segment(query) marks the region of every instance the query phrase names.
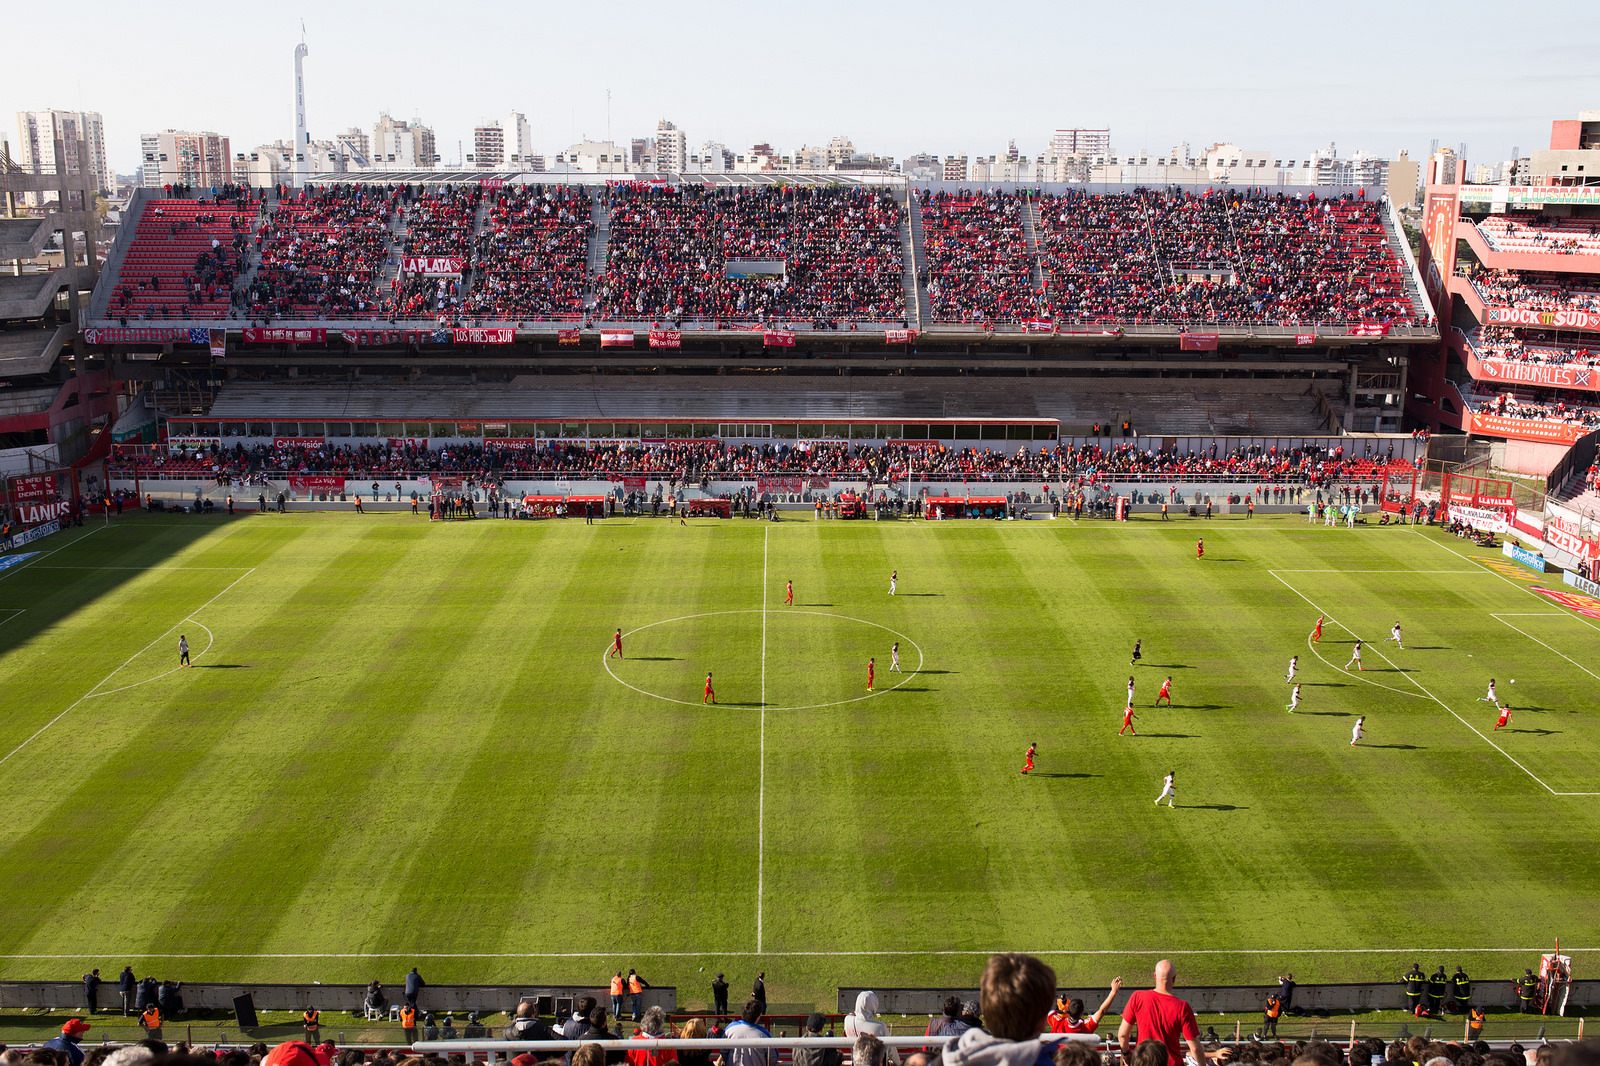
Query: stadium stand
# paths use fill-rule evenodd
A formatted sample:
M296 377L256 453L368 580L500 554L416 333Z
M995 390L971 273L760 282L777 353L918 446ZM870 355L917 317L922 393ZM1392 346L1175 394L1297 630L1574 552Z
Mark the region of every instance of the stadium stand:
M1585 219L1554 219L1535 214L1490 216L1478 222L1477 228L1491 247L1499 251L1516 252L1531 252L1582 255L1600 255L1600 221Z
M474 282L463 309L470 317L503 321L519 319L568 320L581 316L588 280L586 272L588 248L594 229L591 197L582 186L530 186L512 187L499 192L486 212L485 229L476 239Z
M235 282L247 267L251 251L250 232L259 204L244 190L229 190L214 198L166 198L154 204L141 217L111 295L108 314L122 320L183 319L214 320L231 318Z
M1479 357L1546 365L1576 365L1600 367L1600 350L1591 345L1579 345L1557 339L1557 335L1549 331L1522 330L1498 326L1485 326L1466 333L1469 342Z
M469 277L478 211L482 196L481 185L426 187L413 195L408 190L402 194L398 215L406 228L401 250L404 257L439 257L463 260ZM462 307L465 278L461 276L435 276L403 270L393 283L394 291L388 310L390 319L452 318Z
M907 319L902 288L902 212L898 200L889 191L858 188L656 186L632 183L608 191L606 200L611 216L607 265L596 286L599 318L612 321L771 323L806 322L816 329L834 329L845 323L902 323ZM738 261L776 264L739 276Z
M380 287L389 256L392 220L401 203L401 190L377 186L345 185L308 188L288 199L280 197L257 229L256 242L259 263L239 305L245 316L252 319L376 319L384 316L385 305Z
M1467 276L1486 303L1504 304L1536 310L1600 310L1600 288L1581 276L1569 277L1512 270L1478 269L1463 268L1457 272Z
M1567 400L1545 398L1527 391L1507 390L1492 393L1462 388L1460 393L1473 411L1502 418L1532 420L1550 423L1560 423L1581 427L1585 432L1600 429L1600 407L1571 402Z
M918 204L924 236L926 265L921 282L926 286L935 321L985 326L1011 324L1040 317L1044 306L1032 280L1031 259L1023 227L1023 201L1016 193L997 191L947 193L923 190Z

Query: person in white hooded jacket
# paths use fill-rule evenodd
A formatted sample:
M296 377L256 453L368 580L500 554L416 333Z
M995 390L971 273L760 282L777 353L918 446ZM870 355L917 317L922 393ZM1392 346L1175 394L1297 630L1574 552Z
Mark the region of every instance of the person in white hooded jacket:
M889 1027L878 1017L878 998L875 991L861 991L856 998L855 1011L844 1018L844 1035L853 1038L863 1035L869 1035L882 1038L890 1035ZM897 1049L887 1048L889 1066L900 1066L901 1059Z

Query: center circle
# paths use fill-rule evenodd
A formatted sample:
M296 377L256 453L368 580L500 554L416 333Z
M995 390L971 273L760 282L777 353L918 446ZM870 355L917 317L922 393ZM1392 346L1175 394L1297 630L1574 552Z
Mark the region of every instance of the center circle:
M845 699L797 705L767 704L765 710L810 710L845 705L876 697L898 689L920 673L925 661L923 650L913 638L887 625L834 612L786 608L775 610L764 608L748 608L694 613L651 622L623 632L624 639L656 628L708 618L736 615L768 615L774 618L803 616L855 624L880 630L897 638L916 652L917 664L905 672L895 685ZM698 701L666 695L638 686L618 675L613 669L608 640L602 653L602 666L610 677L619 684L643 696L685 706L700 706Z

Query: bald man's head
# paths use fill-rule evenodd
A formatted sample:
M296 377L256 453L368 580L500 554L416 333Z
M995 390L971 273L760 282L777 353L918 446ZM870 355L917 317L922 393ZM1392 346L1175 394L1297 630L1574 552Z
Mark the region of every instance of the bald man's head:
M1156 965L1154 971L1154 984L1159 989L1169 988L1175 980L1175 965L1169 960L1161 960Z

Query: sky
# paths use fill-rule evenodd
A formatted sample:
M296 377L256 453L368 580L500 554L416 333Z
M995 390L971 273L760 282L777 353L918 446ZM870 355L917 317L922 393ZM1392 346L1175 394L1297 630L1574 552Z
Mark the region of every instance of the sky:
M882 0L639 0L508 2L453 0L200 5L177 12L87 0L72 7L94 34L91 54L0 65L0 128L15 145L14 111L55 107L103 112L111 167L124 175L138 167L140 134L165 129L214 130L231 137L234 152L293 135L292 52L305 23L308 122L313 140L356 126L370 130L380 110L432 125L446 164L471 151L472 127L516 109L529 116L536 148L549 156L581 138L647 136L664 116L685 130L692 148L713 139L735 151L766 141L783 152L845 134L860 149L904 158L914 152L1001 154L1013 138L1024 155L1037 156L1056 127L1109 127L1119 155L1229 141L1282 158L1299 158L1332 141L1342 153L1425 155L1431 140L1468 146L1469 162L1493 162L1548 144L1549 122L1600 105L1600 5L1573 4L1521 24L1503 2L1342 1L1337 3L1008 0L1004 3Z

